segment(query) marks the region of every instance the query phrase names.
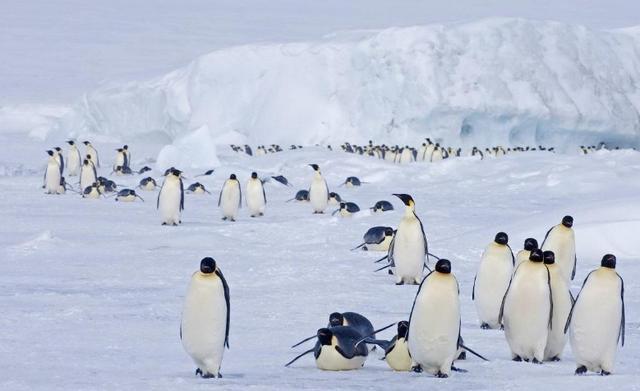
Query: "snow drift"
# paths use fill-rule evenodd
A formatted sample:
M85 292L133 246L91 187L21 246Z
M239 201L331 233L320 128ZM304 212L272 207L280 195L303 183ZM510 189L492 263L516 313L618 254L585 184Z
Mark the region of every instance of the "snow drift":
M626 146L638 146L640 138L640 37L636 30L597 31L581 26L516 19L492 19L468 24L434 25L335 35L316 42L243 46L216 51L197 59L187 66L154 80L114 86L89 93L55 127L66 135L103 134L127 139L152 134L163 134L172 142L188 136L198 128L204 144L236 142L263 143L319 143L374 140L395 143L420 142L426 135L452 145L478 145L543 143L560 147L603 141Z

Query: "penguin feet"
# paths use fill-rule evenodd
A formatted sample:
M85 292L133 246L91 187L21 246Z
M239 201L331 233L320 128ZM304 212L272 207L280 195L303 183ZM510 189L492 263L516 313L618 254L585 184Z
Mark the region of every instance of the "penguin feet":
M171 225L175 227L179 225L178 224L174 222L174 223Z
M227 220L227 217L222 217L222 220L225 221Z
M443 373L440 371L438 371L435 375L435 377L440 378L448 378L448 375L444 373Z
M536 358L533 358L532 363L537 364L542 364L544 363Z
M489 324L483 322L480 327L484 330L491 329L491 326L490 328Z
M160 225L165 226L168 224L165 222L164 222Z
M603 370L600 373L601 376L607 376L611 375L611 372Z
M217 377L213 374L207 372L207 373L201 375L201 377L205 379L215 378Z
M515 356L511 359L516 362L521 362L522 360L522 358L521 357L516 355L517 356Z
M404 281L399 281L401 282L396 282L396 285L404 285Z
M561 360L558 356L555 356L550 359L547 361L556 362L557 362Z
M419 364L414 366L411 368L412 373L413 372L418 373L422 373L423 371L422 367Z
M389 269L388 272L389 275L393 275L393 271Z
M579 366L575 371L575 375L582 375L586 374L587 370L586 366L582 365L584 366Z
M466 356L466 351L462 351L458 357L457 356L457 360L466 360L467 354Z
M250 215L251 218L255 218L257 216L255 215Z
M260 218L261 217L264 216L264 213L259 213Z
M233 218L230 219L231 222L235 222L236 220Z

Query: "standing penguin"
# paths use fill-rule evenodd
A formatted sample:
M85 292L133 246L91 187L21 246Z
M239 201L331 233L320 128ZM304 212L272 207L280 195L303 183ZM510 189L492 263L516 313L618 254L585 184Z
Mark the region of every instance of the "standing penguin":
M267 203L265 191L262 180L258 176L256 172L253 172L246 186L246 200L249 211L251 217L263 216L264 214L266 203Z
M572 308L564 329L565 333L569 331L572 350L577 364L576 375L581 375L589 371L598 372L602 375L609 375L613 370L618 341L624 347L625 333L624 282L620 275L615 271L616 263L616 257L609 253L602 258L601 267L589 273L585 280Z
M532 251L538 249L538 243L536 239L532 238L527 238L524 242L524 248L517 253L516 258L515 267L519 266L522 262L530 260L528 259Z
M555 255L555 262L559 265L566 280L568 282L575 277L576 265L577 262L575 246L575 235L572 227L574 221L572 217L567 215L563 217L561 224L552 227L547 233L541 247L543 251L548 250L553 251Z
M406 283L413 284L419 284L422 278L422 274L425 263L425 257L428 252L428 246L422 223L415 213L415 203L412 197L406 194L393 194L402 200L406 206L404 214L399 224L389 248L388 257L391 266L395 268L393 271L396 279L396 284L399 285Z
M81 155L78 149L73 140L66 141L70 146L68 150L67 157L67 172L69 176L78 176L79 174L82 161L81 159Z
M311 184L309 191L309 199L314 211L314 214L322 214L327 207L328 203L329 194L329 190L326 181L323 177L317 164L309 164L314 170L314 177Z
M86 147L86 154L90 155L91 159L98 168L100 167L99 159L97 151L89 141L84 141L83 143Z
M549 270L552 299L552 316L553 322L547 340L544 356L544 361L559 361L567 341L567 337L564 330L573 302L571 293L559 267L555 262L555 257L553 251L544 251L543 255L544 263Z
M229 287L221 271L216 265L216 261L209 256L201 260L200 269L193 274L185 299L180 330L180 336L184 349L191 357L197 366L196 375L200 375L204 378L221 378L220 369L225 345L229 349L230 303Z
M222 220L227 220L234 221L237 216L238 210L241 206L242 199L241 192L241 187L239 182L237 179L235 174L231 174L229 178L224 183L219 196L218 206L221 207L223 215Z
M453 362L457 355L461 323L458 281L451 272L451 262L445 259L440 259L435 266L435 271L431 272L422 280L414 301L409 319L408 346L411 357L416 364L412 369L420 373L423 369L437 377L448 377L451 372Z
M93 183L97 181L97 175L95 167L88 159L84 159L83 164L80 171L80 192L84 191L88 187L90 187Z
M365 344L355 345L363 337L357 330L352 327L346 326L336 326L334 327L318 329L317 336L318 340L313 348L306 351L296 357L284 366L288 366L304 355L313 352L316 361L316 365L319 369L335 371L361 369L368 355L368 349Z
M59 163L55 152L51 150L48 150L47 153L49 156L45 173L45 190L47 194L57 194L60 186L61 180L61 172Z
M128 167L127 163L126 165L126 160L127 160L125 152L123 148L119 148L117 149L116 150L116 155L113 167L113 171L117 171L117 167L120 167L122 170L122 167Z
M549 329L552 325L552 297L549 272L543 261L543 253L539 249L532 252L529 261L522 263L515 271L503 300L499 320L504 326L506 338L511 350L513 361L531 361L538 364L543 362Z
M171 168L165 177L160 191L158 195L157 203L157 207L160 211L162 219L162 225L171 225L176 226L181 223L181 212L184 208L184 187L182 179L182 172L174 168Z
M475 303L482 329L500 328L499 316L502 300L509 285L513 271L514 263L514 256L508 244L508 238L507 234L503 232L499 232L495 237L494 241L487 246L482 256L478 271L474 280L472 298Z

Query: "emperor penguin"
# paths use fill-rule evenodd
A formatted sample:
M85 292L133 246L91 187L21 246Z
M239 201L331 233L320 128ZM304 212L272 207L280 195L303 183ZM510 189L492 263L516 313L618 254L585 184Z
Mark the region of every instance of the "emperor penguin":
M147 177L140 180L138 188L148 191L154 191L157 186L157 184L154 178L150 177Z
M422 279L422 275L425 262L425 257L428 252L428 246L422 223L415 213L415 202L411 196L406 194L393 194L402 200L406 206L404 214L399 224L389 248L388 259L393 269L397 286L405 283L414 284L419 284Z
M575 235L572 228L574 219L568 215L563 217L561 224L552 227L547 233L541 247L543 251L548 250L553 251L555 255L555 260L562 272L567 282L571 281L575 276L577 260L575 246Z
M559 267L555 262L555 257L553 251L544 251L543 255L544 263L549 270L552 299L552 325L547 340L544 356L544 361L559 361L567 341L567 337L564 330L573 302L572 295Z
M100 167L99 159L97 150L93 146L89 141L84 141L83 143L86 147L86 154L90 155L91 159L98 168Z
M334 215L338 213L339 213L341 217L350 217L354 214L359 212L360 210L359 206L356 204L352 202L340 202L339 207L340 208L336 210L331 214Z
M136 193L133 189L121 189L117 194L115 199L116 201L127 202L132 202L136 200L137 198L144 202L144 199L137 194Z
M95 167L88 159L84 159L83 162L80 173L80 190L82 191L88 187L90 187L93 183L97 181L97 175Z
M45 188L46 194L58 194L59 187L61 182L61 174L60 165L55 152L51 150L48 150L47 153L49 156L45 173Z
M362 338L370 336L375 337L375 331L371 322L361 314L353 312L346 312L342 313L334 312L329 315L329 321L327 327L348 326L356 330ZM314 336L308 337L293 345L292 349L303 343L316 337L315 334Z
M430 272L422 281L414 300L409 320L408 341L408 347L411 358L415 364L412 369L417 372L426 371L438 377L448 377L451 372L453 362L458 352L461 321L458 283L455 277L451 272L451 262L445 259L440 259L435 266L435 271Z
M502 327L499 321L500 309L502 300L509 285L513 271L514 263L514 256L508 244L508 238L507 234L503 232L499 232L495 237L494 241L485 248L474 282L472 294L472 299L475 303L482 329L494 329Z
M125 152L123 148L117 148L116 151L116 155L113 167L113 171L116 171L117 166L118 167L129 167L126 163L126 156Z
M393 238L394 232L393 227L381 226L375 226L371 228L364 234L363 239L364 239L363 243L351 250L355 250L361 248L365 251L388 251L391 242Z
M376 202L373 207L369 208L371 209L373 213L377 213L382 212L394 210L394 209L393 205L389 202L385 200L381 200Z
M204 378L221 378L220 369L225 346L229 349L230 307L230 297L229 286L224 276L213 258L207 257L200 262L200 270L193 274L185 298L180 329L180 337L185 350L197 365L196 373Z
M343 201L341 197L338 193L334 192L330 192L329 195L328 205L338 205Z
M103 194L101 190L100 189L99 184L98 182L94 182L91 186L85 188L82 192L82 198L98 199Z
M428 138L426 140L428 144L425 149L424 152L423 159L421 160L429 162L431 161L431 157L435 148L436 145Z
M436 144L431 155L430 161L433 162L440 161L444 159L444 153L442 147L438 144Z
M224 183L219 196L218 206L221 207L223 215L222 220L226 220L235 221L238 211L241 206L242 199L240 182L237 179L235 174L231 174L229 178Z
M246 200L249 211L251 217L263 216L264 214L266 203L267 203L265 189L262 180L258 176L256 172L253 172L246 186Z
M317 333L317 341L314 347L302 353L289 362L284 366L289 366L299 358L305 355L313 352L317 367L322 370L338 371L359 369L363 367L369 351L365 344L355 345L363 337L355 328L348 326L336 326L332 327L319 329Z
M162 221L162 225L171 225L176 226L181 223L181 213L184 208L184 187L182 177L182 173L179 169L171 168L165 177L157 199L157 207L160 211Z
M527 238L524 242L524 248L517 253L515 266L517 267L519 265L523 262L529 260L529 257L532 251L539 248L537 240L533 238Z
M412 149L407 146L402 150L399 161L399 163L403 164L410 163L414 161L414 157Z
M569 336L572 349L577 364L576 375L582 375L589 371L598 372L602 375L610 375L613 370L618 341L624 347L625 331L624 282L621 276L615 271L616 263L616 257L610 253L602 258L601 267L590 272L586 278L572 308L564 329L565 333L569 330Z
M66 141L70 146L67 153L67 174L70 176L78 176L80 172L80 168L82 163L81 154L73 140Z
M309 199L314 211L314 214L322 214L328 205L329 191L326 181L323 177L317 164L310 164L314 171L314 177L310 186L309 193Z
M385 352L384 359L389 367L395 371L410 371L412 368L412 359L409 353L407 338L409 327L409 322L405 321L400 321L397 325L397 333L390 341L365 338L361 339L358 343L364 342L376 345L382 348Z
M543 253L540 249L532 251L529 261L525 262L518 266L513 276L503 299L499 321L504 325L505 335L511 350L513 361L531 361L539 365L543 362L545 349L549 330L552 325L552 297L549 272L543 261Z

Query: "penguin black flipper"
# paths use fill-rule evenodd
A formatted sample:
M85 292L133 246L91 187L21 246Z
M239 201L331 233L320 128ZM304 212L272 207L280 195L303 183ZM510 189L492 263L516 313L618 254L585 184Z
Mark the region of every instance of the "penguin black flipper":
M365 343L379 346L381 348L385 351L385 354L392 350L393 346L391 345L395 345L395 339L397 339L397 335L396 337L390 341L382 340L369 339L365 339Z
M390 244L387 257L389 265L393 267L394 265L395 267L394 257L393 257L395 246L395 237L396 239L395 233ZM383 257L381 260L384 259Z
M263 192L263 196L264 200L266 206L267 203L267 200L265 190L263 185L262 192Z
M429 276L434 272L432 271L425 276L420 284L415 296L414 299L411 310L409 320L409 327L407 332L407 336L406 340L408 341L409 336L410 332L411 322L412 316L415 306L416 300L419 295L420 292L423 285L427 280Z
M180 184L181 197L180 200L180 211L184 210L184 187L183 180L179 178Z
M572 281L575 277L577 262L577 257L578 256L574 255L574 261L573 268L571 276L571 279Z
M161 197L162 191L164 187L164 181L163 183L158 194L157 201L157 209L159 209L159 202Z
M475 300L475 288L477 276L477 273L475 277L474 275L474 279L472 291L472 300Z
M225 299L227 310L226 323L225 338L224 345L229 349L229 339L230 317L230 298L229 287L225 278L220 270L216 269L215 273L221 280L223 287Z
M549 290L550 305L550 309L548 326L549 330L552 330L553 310L554 306L553 305L553 294L550 283L550 273L548 269L545 264L545 266L547 269L547 275L548 279L547 282Z
M129 168L129 164L128 157L127 153L123 153L124 157L123 169L124 168Z
M336 345L335 348L336 351L345 358L348 359L350 359L354 357L355 356L355 352L351 352L350 351L351 355L343 350L339 345Z
M542 243L539 248L542 249L550 233L555 227L554 225L553 227L549 229L545 235L544 239L543 239Z
M60 173L62 176L64 169L64 158L62 153L61 152L59 153L60 159Z
M424 242L425 250L425 252L427 259L426 265L427 264L429 263L429 255L427 239L425 234L422 222L414 212L414 215L419 222L423 238Z
M223 190L224 188L224 183L223 186L221 190L220 191L218 203L218 207L220 207L221 203L221 199Z
M507 246L509 249L511 254L512 260L512 266L515 266L515 257L512 249L508 243Z
M621 320L620 329L618 339L619 342L621 339L621 346L624 346L625 336L625 315L624 294L624 282L621 276L618 274L619 279L620 277L621 285L621 301L622 305Z
M581 288L573 303L572 307L570 311L565 325L564 332L566 334L570 325L571 319L572 319L573 311L578 300L581 292L588 279L593 272L594 271L591 271L584 280Z
M513 275L514 277L517 271L517 267L516 269L510 280L509 284L505 293L502 300L499 313L499 317L498 321L500 325L503 325L503 321L502 323L504 313L504 309L506 298L513 280Z

